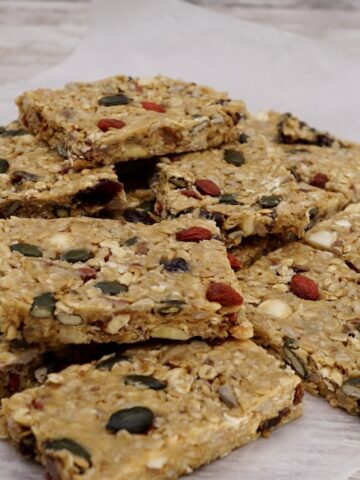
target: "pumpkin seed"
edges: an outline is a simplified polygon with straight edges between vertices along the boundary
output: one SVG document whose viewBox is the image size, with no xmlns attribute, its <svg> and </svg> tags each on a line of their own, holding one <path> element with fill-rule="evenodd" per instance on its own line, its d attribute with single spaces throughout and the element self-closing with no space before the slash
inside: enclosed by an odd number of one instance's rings
<svg viewBox="0 0 360 480">
<path fill-rule="evenodd" d="M 116 295 L 120 293 L 123 293 L 128 291 L 128 286 L 120 283 L 121 282 L 115 281 L 103 281 L 95 284 L 95 287 L 100 289 L 101 290 L 103 294 L 110 295 Z"/>
<path fill-rule="evenodd" d="M 6 159 L 0 158 L 0 174 L 3 174 L 7 172 L 10 166 L 9 162 Z"/>
<path fill-rule="evenodd" d="M 188 182 L 186 182 L 186 180 L 182 178 L 176 177 L 175 178 L 174 176 L 169 178 L 169 183 L 170 183 L 174 185 L 178 188 L 185 188 L 188 186 Z"/>
<path fill-rule="evenodd" d="M 18 243 L 10 246 L 10 250 L 18 252 L 25 256 L 30 257 L 41 257 L 44 255 L 43 254 L 40 248 L 35 245 L 24 243 Z"/>
<path fill-rule="evenodd" d="M 65 149 L 64 145 L 58 144 L 60 145 L 57 145 L 56 149 L 58 153 L 62 158 L 67 159 L 68 159 L 68 154 L 66 148 Z"/>
<path fill-rule="evenodd" d="M 319 213 L 319 209 L 318 207 L 314 207 L 309 210 L 309 217 L 311 220 L 315 218 L 316 218 Z"/>
<path fill-rule="evenodd" d="M 266 196 L 262 196 L 259 200 L 260 205 L 265 208 L 273 208 L 277 206 L 280 203 L 282 199 L 280 196 L 276 195 L 264 195 Z"/>
<path fill-rule="evenodd" d="M 223 194 L 219 199 L 219 203 L 227 204 L 232 205 L 238 205 L 239 203 L 233 194 Z"/>
<path fill-rule="evenodd" d="M 92 466 L 92 462 L 90 453 L 81 445 L 77 442 L 71 439 L 65 438 L 58 438 L 60 439 L 49 440 L 44 442 L 43 445 L 44 449 L 58 451 L 62 450 L 66 450 L 75 456 L 83 459 L 87 462 L 89 466 Z"/>
<path fill-rule="evenodd" d="M 343 392 L 347 395 L 360 399 L 360 377 L 356 378 L 353 378 L 348 380 L 343 384 L 341 388 Z"/>
<path fill-rule="evenodd" d="M 293 349 L 288 346 L 284 346 L 283 351 L 283 357 L 284 361 L 290 365 L 302 379 L 307 379 L 309 375 L 306 367 L 303 361 L 293 350 Z"/>
<path fill-rule="evenodd" d="M 61 206 L 55 206 L 53 210 L 54 215 L 59 218 L 66 218 L 70 216 L 71 210 L 69 207 Z"/>
<path fill-rule="evenodd" d="M 122 361 L 126 361 L 130 359 L 125 355 L 119 352 L 117 352 L 112 355 L 112 356 L 102 359 L 97 363 L 95 368 L 99 370 L 108 371 L 112 371 L 110 370 L 114 367 L 113 366 Z"/>
<path fill-rule="evenodd" d="M 232 389 L 232 388 L 227 385 L 223 385 L 219 387 L 219 397 L 220 399 L 226 406 L 230 408 L 234 408 L 238 407 L 238 402 L 236 397 Z"/>
<path fill-rule="evenodd" d="M 151 201 L 143 201 L 143 202 L 139 204 L 137 208 L 138 208 L 147 212 L 153 212 L 154 209 L 155 201 L 149 200 Z"/>
<path fill-rule="evenodd" d="M 132 246 L 136 244 L 140 240 L 139 237 L 135 236 L 133 237 L 132 237 L 125 241 L 123 245 L 128 246 Z"/>
<path fill-rule="evenodd" d="M 128 375 L 124 377 L 124 382 L 126 385 L 139 386 L 144 386 L 150 389 L 156 390 L 160 390 L 164 389 L 167 385 L 167 383 L 163 381 L 157 379 L 151 376 L 145 375 L 138 375 L 134 374 L 132 375 Z"/>
<path fill-rule="evenodd" d="M 94 256 L 93 255 L 88 249 L 72 249 L 65 252 L 60 256 L 60 259 L 66 261 L 70 263 L 85 262 Z"/>
<path fill-rule="evenodd" d="M 149 408 L 145 407 L 139 406 L 121 410 L 120 410 L 111 415 L 107 424 L 106 429 L 114 433 L 116 433 L 121 430 L 126 430 L 130 433 L 137 434 L 141 434 L 145 433 L 152 427 L 154 419 L 154 414 Z"/>
<path fill-rule="evenodd" d="M 20 452 L 23 456 L 34 458 L 35 457 L 36 449 L 36 441 L 35 437 L 33 433 L 29 433 L 29 434 L 22 438 L 20 442 L 18 447 Z"/>
<path fill-rule="evenodd" d="M 39 179 L 38 175 L 28 172 L 18 170 L 20 171 L 14 171 L 11 175 L 10 181 L 13 185 L 16 184 L 20 183 L 24 181 L 28 181 L 35 182 Z"/>
<path fill-rule="evenodd" d="M 134 223 L 142 223 L 147 225 L 151 225 L 155 223 L 154 219 L 149 215 L 149 213 L 143 210 L 139 210 L 132 208 L 128 208 L 124 210 L 123 214 L 124 218 L 127 222 Z"/>
<path fill-rule="evenodd" d="M 240 166 L 244 164 L 245 163 L 245 159 L 243 155 L 240 151 L 228 149 L 224 151 L 224 160 L 228 163 L 236 166 Z"/>
<path fill-rule="evenodd" d="M 61 324 L 68 326 L 77 326 L 82 324 L 82 319 L 79 315 L 69 314 L 63 312 L 56 314 L 56 317 Z"/>
<path fill-rule="evenodd" d="M 109 96 L 105 96 L 101 98 L 98 100 L 98 104 L 104 106 L 110 106 L 125 105 L 129 104 L 132 100 L 128 97 L 121 93 L 120 93 L 113 95 Z"/>
<path fill-rule="evenodd" d="M 34 298 L 30 311 L 30 315 L 35 318 L 47 318 L 53 315 L 55 307 L 56 300 L 51 292 L 46 292 Z"/>
<path fill-rule="evenodd" d="M 154 309 L 155 313 L 162 314 L 160 315 L 176 314 L 180 312 L 186 304 L 187 303 L 181 300 L 174 300 L 168 299 L 170 300 L 164 300 L 159 303 Z"/>
<path fill-rule="evenodd" d="M 0 132 L 0 136 L 7 137 L 13 137 L 25 135 L 29 134 L 29 133 L 26 129 L 20 128 L 18 129 L 13 129 L 5 130 Z"/>
</svg>

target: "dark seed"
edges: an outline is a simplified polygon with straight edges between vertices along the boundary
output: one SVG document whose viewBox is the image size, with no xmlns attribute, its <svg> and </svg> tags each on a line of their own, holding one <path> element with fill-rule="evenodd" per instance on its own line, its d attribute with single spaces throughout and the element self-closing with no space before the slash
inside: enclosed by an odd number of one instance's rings
<svg viewBox="0 0 360 480">
<path fill-rule="evenodd" d="M 145 211 L 146 212 L 152 212 L 154 211 L 154 207 L 155 201 L 145 201 L 141 203 L 140 203 L 137 208 L 138 208 Z"/>
<path fill-rule="evenodd" d="M 21 128 L 19 129 L 11 129 L 7 130 L 5 129 L 4 131 L 0 132 L 0 136 L 7 137 L 13 137 L 25 135 L 29 134 L 29 132 L 25 129 Z"/>
<path fill-rule="evenodd" d="M 30 257 L 42 257 L 43 255 L 42 250 L 41 252 L 40 248 L 35 245 L 23 243 L 17 243 L 19 244 L 14 244 L 10 246 L 10 250 L 18 252 L 25 256 Z"/>
<path fill-rule="evenodd" d="M 309 217 L 311 221 L 313 219 L 316 218 L 319 213 L 319 209 L 318 207 L 314 207 L 309 210 Z"/>
<path fill-rule="evenodd" d="M 74 196 L 73 201 L 87 204 L 91 204 L 102 205 L 108 203 L 122 190 L 122 185 L 118 182 L 113 180 L 105 179 L 101 179 L 95 186 L 91 187 L 79 192 Z"/>
<path fill-rule="evenodd" d="M 22 171 L 16 171 L 14 172 L 13 172 L 10 178 L 10 180 L 12 184 L 17 184 L 23 181 L 28 181 L 35 182 L 40 178 L 36 175 L 28 172 Z"/>
<path fill-rule="evenodd" d="M 53 208 L 53 212 L 56 217 L 61 218 L 66 218 L 70 216 L 71 210 L 69 207 L 61 206 L 56 206 Z"/>
<path fill-rule="evenodd" d="M 60 439 L 49 440 L 44 442 L 43 446 L 45 450 L 53 450 L 55 451 L 66 450 L 75 456 L 79 457 L 85 460 L 90 467 L 92 464 L 91 455 L 84 447 L 75 441 L 67 438 L 58 438 Z"/>
<path fill-rule="evenodd" d="M 274 428 L 280 424 L 283 417 L 287 415 L 291 411 L 287 408 L 285 408 L 279 412 L 277 416 L 267 420 L 263 421 L 259 426 L 257 430 L 258 432 L 262 433 L 267 432 Z"/>
<path fill-rule="evenodd" d="M 334 139 L 325 134 L 318 134 L 316 137 L 315 143 L 317 146 L 324 147 L 331 147 L 334 141 Z"/>
<path fill-rule="evenodd" d="M 19 443 L 19 450 L 22 455 L 27 457 L 34 458 L 36 453 L 36 441 L 35 436 L 31 433 L 23 437 Z"/>
<path fill-rule="evenodd" d="M 103 281 L 95 284 L 95 287 L 100 289 L 101 290 L 103 294 L 112 295 L 116 295 L 120 293 L 123 293 L 128 291 L 128 286 L 120 283 L 121 282 L 115 281 Z"/>
<path fill-rule="evenodd" d="M 239 142 L 242 144 L 247 143 L 250 137 L 248 137 L 250 136 L 244 133 L 241 133 L 239 136 Z"/>
<path fill-rule="evenodd" d="M 349 380 L 348 380 L 343 384 L 341 388 L 343 392 L 347 395 L 360 399 L 360 377 L 356 378 L 353 378 Z"/>
<path fill-rule="evenodd" d="M 168 182 L 174 185 L 178 188 L 185 188 L 188 186 L 188 182 L 185 179 L 176 177 L 170 177 Z"/>
<path fill-rule="evenodd" d="M 0 158 L 0 174 L 3 174 L 7 172 L 10 166 L 9 162 L 6 159 Z"/>
<path fill-rule="evenodd" d="M 221 213 L 217 212 L 209 212 L 203 209 L 200 210 L 200 215 L 201 217 L 215 221 L 215 222 L 218 227 L 218 228 L 222 228 L 225 222 L 224 216 Z"/>
<path fill-rule="evenodd" d="M 161 260 L 160 264 L 164 265 L 164 269 L 169 272 L 175 272 L 180 271 L 184 272 L 189 271 L 189 267 L 185 259 L 184 259 L 180 257 L 178 257 L 168 260 Z"/>
<path fill-rule="evenodd" d="M 219 203 L 227 204 L 232 205 L 239 205 L 239 202 L 238 202 L 233 194 L 223 194 L 219 199 Z"/>
<path fill-rule="evenodd" d="M 35 318 L 47 318 L 53 315 L 55 309 L 55 305 L 56 301 L 52 293 L 48 292 L 38 296 L 34 298 L 30 311 L 30 315 Z"/>
<path fill-rule="evenodd" d="M 155 309 L 155 313 L 162 314 L 160 315 L 176 314 L 180 312 L 186 304 L 186 302 L 179 300 L 163 300 L 165 301 L 161 301 Z"/>
<path fill-rule="evenodd" d="M 129 358 L 125 355 L 119 352 L 118 352 L 107 358 L 101 360 L 97 363 L 95 368 L 99 370 L 107 371 L 111 371 L 111 370 L 115 364 L 122 362 L 120 361 L 127 361 Z"/>
<path fill-rule="evenodd" d="M 129 104 L 132 100 L 130 98 L 123 94 L 119 93 L 119 94 L 109 96 L 105 96 L 99 99 L 98 104 L 104 106 L 110 106 L 125 105 Z"/>
<path fill-rule="evenodd" d="M 147 225 L 151 225 L 155 223 L 155 221 L 147 212 L 130 208 L 126 208 L 128 209 L 125 209 L 123 215 L 124 215 L 124 219 L 128 222 L 135 223 L 142 223 Z"/>
<path fill-rule="evenodd" d="M 20 206 L 20 202 L 18 201 L 14 201 L 9 203 L 4 207 L 2 218 L 7 218 L 14 214 L 18 209 Z"/>
<path fill-rule="evenodd" d="M 143 375 L 137 375 L 133 374 L 135 375 L 129 375 L 125 376 L 124 381 L 125 385 L 140 386 L 144 386 L 150 389 L 156 390 L 160 390 L 164 389 L 167 385 L 167 383 L 163 381 L 157 379 L 151 376 Z"/>
<path fill-rule="evenodd" d="M 128 246 L 132 246 L 136 244 L 140 240 L 139 237 L 135 236 L 133 237 L 132 237 L 125 241 L 123 245 Z"/>
<path fill-rule="evenodd" d="M 273 208 L 277 206 L 281 201 L 283 199 L 279 196 L 275 195 L 269 195 L 267 196 L 262 196 L 259 200 L 260 205 L 265 208 Z"/>
<path fill-rule="evenodd" d="M 143 407 L 134 407 L 126 409 L 120 410 L 113 414 L 110 418 L 105 428 L 111 432 L 116 433 L 121 430 L 126 430 L 130 433 L 135 434 L 142 434 L 147 432 L 151 428 L 153 424 L 154 416 L 153 412 L 149 408 Z"/>
<path fill-rule="evenodd" d="M 245 163 L 245 159 L 242 153 L 236 150 L 233 150 L 229 149 L 224 151 L 224 160 L 228 163 L 236 166 L 240 166 L 244 164 Z"/>
<path fill-rule="evenodd" d="M 283 351 L 283 357 L 284 361 L 290 365 L 296 372 L 301 378 L 306 379 L 308 378 L 308 372 L 306 367 L 303 361 L 293 350 L 290 346 L 284 346 Z"/>
<path fill-rule="evenodd" d="M 68 159 L 68 154 L 66 148 L 62 145 L 61 144 L 56 147 L 56 149 L 57 151 L 60 156 L 65 159 Z"/>
<path fill-rule="evenodd" d="M 82 262 L 86 262 L 88 260 L 93 257 L 93 253 L 86 249 L 72 249 L 60 255 L 60 259 L 66 261 L 70 263 Z"/>
<path fill-rule="evenodd" d="M 296 182 L 301 182 L 301 177 L 297 171 L 296 167 L 291 167 L 290 170 L 290 172 L 293 176 Z"/>
</svg>

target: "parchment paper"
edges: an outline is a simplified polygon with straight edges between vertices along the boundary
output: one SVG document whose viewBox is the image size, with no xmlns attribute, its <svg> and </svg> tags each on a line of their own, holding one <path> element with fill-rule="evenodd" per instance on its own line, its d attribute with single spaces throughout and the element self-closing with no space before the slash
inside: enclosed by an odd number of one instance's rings
<svg viewBox="0 0 360 480">
<path fill-rule="evenodd" d="M 18 115 L 12 99 L 24 90 L 44 86 L 62 86 L 66 81 L 91 80 L 118 73 L 149 76 L 160 73 L 208 84 L 222 90 L 228 90 L 233 97 L 245 99 L 251 111 L 271 108 L 281 111 L 291 111 L 320 128 L 325 128 L 346 138 L 360 141 L 360 66 L 319 44 L 296 35 L 234 19 L 174 0 L 94 0 L 92 18 L 86 39 L 70 58 L 61 65 L 27 82 L 3 86 L 0 92 L 0 122 L 5 123 Z M 221 480 L 346 480 L 350 474 L 360 470 L 360 425 L 359 420 L 331 407 L 324 401 L 307 396 L 304 417 L 274 433 L 269 440 L 262 439 L 235 452 L 228 457 L 196 472 L 190 477 L 196 479 Z M 41 480 L 43 470 L 21 459 L 6 443 L 0 441 L 0 480 Z"/>
</svg>

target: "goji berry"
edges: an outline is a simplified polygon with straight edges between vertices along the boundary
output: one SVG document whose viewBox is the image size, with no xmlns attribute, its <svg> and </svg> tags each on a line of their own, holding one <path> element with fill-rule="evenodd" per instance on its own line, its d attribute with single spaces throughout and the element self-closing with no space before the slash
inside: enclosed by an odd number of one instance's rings
<svg viewBox="0 0 360 480">
<path fill-rule="evenodd" d="M 322 173 L 317 173 L 309 180 L 310 185 L 315 186 L 321 188 L 325 188 L 325 186 L 329 179 L 327 175 Z"/>
<path fill-rule="evenodd" d="M 106 118 L 107 119 L 102 119 L 97 123 L 97 127 L 104 132 L 107 132 L 110 128 L 119 129 L 123 128 L 126 125 L 124 121 L 118 119 Z"/>
<path fill-rule="evenodd" d="M 220 196 L 221 192 L 219 188 L 212 180 L 204 179 L 199 179 L 195 181 L 195 185 L 199 191 L 203 194 L 208 195 L 214 197 Z"/>
<path fill-rule="evenodd" d="M 181 194 L 187 197 L 192 198 L 200 199 L 201 198 L 197 192 L 193 190 L 181 190 Z"/>
<path fill-rule="evenodd" d="M 142 102 L 141 103 L 142 107 L 147 110 L 154 111 L 160 113 L 165 113 L 166 111 L 165 107 L 163 105 L 148 101 L 144 101 Z"/>
<path fill-rule="evenodd" d="M 176 238 L 178 241 L 191 242 L 199 242 L 203 240 L 210 240 L 212 237 L 212 232 L 206 228 L 194 226 L 180 231 L 176 233 Z"/>
<path fill-rule="evenodd" d="M 307 300 L 315 301 L 320 299 L 320 295 L 319 290 L 317 285 L 314 281 L 307 277 L 299 274 L 295 274 L 292 278 L 290 284 L 290 291 L 300 298 Z"/>
<path fill-rule="evenodd" d="M 211 284 L 208 288 L 206 293 L 206 297 L 208 301 L 220 303 L 223 306 L 228 306 L 228 307 L 241 305 L 243 303 L 243 299 L 241 295 L 229 285 L 221 282 L 217 282 Z"/>
<path fill-rule="evenodd" d="M 90 267 L 79 268 L 80 278 L 85 282 L 86 282 L 92 279 L 95 279 L 97 275 L 97 274 L 96 270 Z"/>
<path fill-rule="evenodd" d="M 240 270 L 243 266 L 241 262 L 238 260 L 236 256 L 229 252 L 228 251 L 227 256 L 231 267 L 235 272 Z"/>
</svg>

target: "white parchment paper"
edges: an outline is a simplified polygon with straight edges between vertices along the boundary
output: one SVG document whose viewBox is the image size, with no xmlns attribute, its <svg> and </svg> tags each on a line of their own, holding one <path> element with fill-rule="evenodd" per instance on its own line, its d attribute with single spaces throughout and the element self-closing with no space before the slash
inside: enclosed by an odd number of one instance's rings
<svg viewBox="0 0 360 480">
<path fill-rule="evenodd" d="M 82 44 L 66 62 L 26 82 L 4 86 L 0 89 L 0 122 L 4 123 L 16 117 L 17 112 L 12 100 L 25 89 L 60 86 L 69 81 L 92 80 L 116 73 L 151 76 L 159 73 L 209 84 L 221 90 L 228 90 L 233 97 L 245 99 L 250 110 L 271 109 L 293 112 L 318 127 L 327 129 L 346 138 L 360 141 L 360 65 L 340 56 L 325 46 L 296 35 L 234 19 L 174 0 L 94 0 L 92 18 L 86 38 Z M 262 439 L 235 452 L 228 457 L 200 470 L 192 475 L 193 479 L 224 480 L 347 480 L 350 475 L 360 469 L 360 424 L 359 420 L 331 407 L 324 401 L 306 396 L 305 415 L 300 419 L 274 433 L 269 440 Z M 43 474 L 41 468 L 24 461 L 5 442 L 0 442 L 0 480 L 40 480 Z"/>
</svg>

